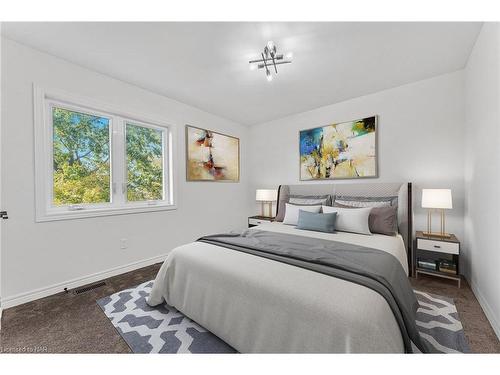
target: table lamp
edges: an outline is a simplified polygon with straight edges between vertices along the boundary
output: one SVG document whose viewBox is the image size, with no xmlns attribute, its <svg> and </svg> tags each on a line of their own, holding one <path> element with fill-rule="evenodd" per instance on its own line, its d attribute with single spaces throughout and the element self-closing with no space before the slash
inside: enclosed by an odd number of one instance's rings
<svg viewBox="0 0 500 375">
<path fill-rule="evenodd" d="M 424 235 L 431 236 L 446 238 L 451 238 L 450 234 L 446 233 L 445 228 L 445 216 L 444 209 L 452 209 L 452 198 L 451 189 L 422 189 L 422 208 L 428 208 L 427 227 L 427 232 L 424 232 Z M 440 232 L 432 232 L 432 210 L 438 210 L 441 215 L 441 223 Z"/>
<path fill-rule="evenodd" d="M 261 216 L 266 217 L 264 210 L 264 206 L 266 202 L 267 203 L 269 204 L 269 216 L 266 216 L 268 217 L 272 217 L 272 202 L 276 201 L 277 199 L 277 190 L 267 189 L 257 189 L 256 192 L 256 201 L 262 202 L 261 203 Z"/>
</svg>

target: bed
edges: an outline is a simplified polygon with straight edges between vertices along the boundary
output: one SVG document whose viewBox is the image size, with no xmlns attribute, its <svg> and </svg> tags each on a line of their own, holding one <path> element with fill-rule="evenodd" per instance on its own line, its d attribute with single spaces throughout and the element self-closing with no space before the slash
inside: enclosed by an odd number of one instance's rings
<svg viewBox="0 0 500 375">
<path fill-rule="evenodd" d="M 299 267 L 208 243 L 196 241 L 173 249 L 157 274 L 148 303 L 154 306 L 165 301 L 219 337 L 241 353 L 403 353 L 405 349 L 401 328 L 386 299 L 374 290 L 362 285 Z M 398 196 L 398 234 L 394 236 L 378 235 L 369 236 L 344 232 L 326 233 L 299 230 L 294 227 L 280 223 L 268 223 L 255 227 L 250 230 L 306 237 L 320 241 L 331 241 L 368 247 L 381 250 L 394 256 L 407 276 L 410 269 L 411 231 L 411 184 L 323 184 L 319 185 L 281 185 L 279 191 L 279 200 L 286 200 L 291 194 L 315 194 L 327 191 L 331 194 L 349 194 L 357 196 Z"/>
</svg>

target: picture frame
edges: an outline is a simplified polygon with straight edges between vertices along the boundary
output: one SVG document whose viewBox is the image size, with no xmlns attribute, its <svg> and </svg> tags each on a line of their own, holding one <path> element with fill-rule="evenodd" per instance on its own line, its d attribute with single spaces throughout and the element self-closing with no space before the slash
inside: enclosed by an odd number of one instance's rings
<svg viewBox="0 0 500 375">
<path fill-rule="evenodd" d="M 215 131 L 190 125 L 185 125 L 186 151 L 186 181 L 191 182 L 239 182 L 240 178 L 240 138 Z"/>
<path fill-rule="evenodd" d="M 307 129 L 299 130 L 299 181 L 353 179 L 378 178 L 378 116 L 374 115 L 355 120 L 336 123 Z"/>
</svg>

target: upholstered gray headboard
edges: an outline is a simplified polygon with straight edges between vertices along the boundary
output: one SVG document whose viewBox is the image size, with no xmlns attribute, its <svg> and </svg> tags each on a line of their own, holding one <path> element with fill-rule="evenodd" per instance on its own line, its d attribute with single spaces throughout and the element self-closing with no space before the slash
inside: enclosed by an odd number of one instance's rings
<svg viewBox="0 0 500 375">
<path fill-rule="evenodd" d="M 351 183 L 353 184 L 340 183 L 336 184 L 312 184 L 290 185 L 280 185 L 278 192 L 278 200 L 276 216 L 278 216 L 280 210 L 285 206 L 279 202 L 288 201 L 289 195 L 320 195 L 329 194 L 333 196 L 338 195 L 358 196 L 367 197 L 381 197 L 398 196 L 398 229 L 403 238 L 408 253 L 409 269 L 412 270 L 412 261 L 413 227 L 413 214 L 412 183 Z"/>
</svg>

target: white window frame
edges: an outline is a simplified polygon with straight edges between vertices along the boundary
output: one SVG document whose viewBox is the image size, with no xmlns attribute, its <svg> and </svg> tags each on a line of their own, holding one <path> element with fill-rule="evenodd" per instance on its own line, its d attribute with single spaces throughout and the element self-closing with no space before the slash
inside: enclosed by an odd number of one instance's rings
<svg viewBox="0 0 500 375">
<path fill-rule="evenodd" d="M 39 222 L 136 213 L 176 209 L 176 168 L 175 151 L 176 127 L 162 120 L 146 115 L 125 111 L 110 105 L 55 89 L 47 89 L 34 84 L 34 91 L 35 191 L 35 220 Z M 103 203 L 60 206 L 53 206 L 53 140 L 52 107 L 64 108 L 73 111 L 97 115 L 109 119 L 110 143 L 110 202 Z M 163 200 L 129 202 L 126 198 L 127 193 L 126 130 L 127 123 L 163 131 Z"/>
</svg>

